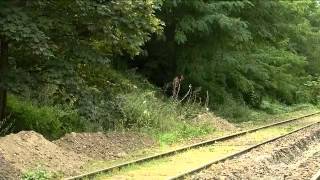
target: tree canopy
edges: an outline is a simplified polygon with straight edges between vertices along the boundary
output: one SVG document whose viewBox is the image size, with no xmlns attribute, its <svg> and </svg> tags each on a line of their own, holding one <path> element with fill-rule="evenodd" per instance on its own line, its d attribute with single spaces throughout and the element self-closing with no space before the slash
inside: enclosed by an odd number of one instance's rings
<svg viewBox="0 0 320 180">
<path fill-rule="evenodd" d="M 155 38 L 149 42 L 146 47 L 149 53 L 147 57 L 141 57 L 136 64 L 143 68 L 142 72 L 155 82 L 159 84 L 167 83 L 174 75 L 181 74 L 185 75 L 188 83 L 199 86 L 209 91 L 212 98 L 212 105 L 218 105 L 233 100 L 255 107 L 259 107 L 263 99 L 270 98 L 284 103 L 291 104 L 316 100 L 309 96 L 303 84 L 307 81 L 311 80 L 309 75 L 319 74 L 319 70 L 315 64 L 320 61 L 317 54 L 319 45 L 319 25 L 315 17 L 319 16 L 319 7 L 318 2 L 313 0 L 297 1 L 269 1 L 259 0 L 237 1 L 217 1 L 213 0 L 205 1 L 166 1 L 158 15 L 164 21 L 166 26 L 163 38 Z"/>
</svg>

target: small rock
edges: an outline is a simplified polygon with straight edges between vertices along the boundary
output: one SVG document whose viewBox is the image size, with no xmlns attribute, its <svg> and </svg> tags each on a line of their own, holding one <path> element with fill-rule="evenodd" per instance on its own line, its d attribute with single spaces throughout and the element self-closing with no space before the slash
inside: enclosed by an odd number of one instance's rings
<svg viewBox="0 0 320 180">
<path fill-rule="evenodd" d="M 128 154 L 124 152 L 121 152 L 117 154 L 116 157 L 120 157 L 118 158 L 124 157 Z"/>
</svg>

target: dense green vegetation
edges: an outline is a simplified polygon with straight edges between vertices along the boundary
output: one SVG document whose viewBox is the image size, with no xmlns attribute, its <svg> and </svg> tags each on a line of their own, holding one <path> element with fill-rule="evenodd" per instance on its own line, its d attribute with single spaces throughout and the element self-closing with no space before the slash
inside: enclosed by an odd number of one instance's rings
<svg viewBox="0 0 320 180">
<path fill-rule="evenodd" d="M 312 0 L 296 1 L 271 1 L 254 0 L 250 1 L 166 1 L 159 16 L 166 24 L 163 38 L 154 39 L 147 44 L 148 56 L 133 63 L 139 65 L 141 71 L 156 83 L 161 85 L 167 82 L 176 74 L 184 74 L 186 83 L 201 87 L 209 92 L 211 99 L 211 107 L 219 109 L 221 104 L 228 108 L 232 104 L 238 103 L 259 109 L 264 100 L 271 101 L 278 101 L 285 104 L 292 104 L 306 102 L 317 103 L 317 93 L 305 85 L 308 81 L 313 81 L 319 72 L 318 65 L 319 61 L 317 48 L 319 44 L 319 8 L 317 2 Z"/>
<path fill-rule="evenodd" d="M 148 132 L 167 142 L 172 142 L 178 139 L 205 134 L 213 130 L 204 125 L 195 124 L 191 120 L 198 114 L 209 110 L 235 121 L 248 120 L 248 116 L 254 112 L 265 113 L 279 113 L 289 111 L 304 104 L 318 105 L 320 98 L 320 76 L 320 7 L 318 0 L 285 1 L 269 0 L 228 0 L 224 1 L 216 0 L 75 0 L 36 0 L 32 1 L 14 0 L 1 0 L 0 5 L 0 114 L 2 121 L 2 133 L 23 130 L 35 130 L 53 139 L 72 131 L 103 131 L 129 128 Z"/>
</svg>

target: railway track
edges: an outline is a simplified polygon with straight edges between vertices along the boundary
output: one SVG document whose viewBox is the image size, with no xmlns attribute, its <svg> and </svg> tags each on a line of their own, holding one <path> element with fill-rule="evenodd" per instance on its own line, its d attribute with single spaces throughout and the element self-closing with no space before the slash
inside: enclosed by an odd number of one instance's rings
<svg viewBox="0 0 320 180">
<path fill-rule="evenodd" d="M 315 174 L 314 175 L 310 180 L 320 180 L 320 168 L 319 171 Z"/>
<path fill-rule="evenodd" d="M 124 168 L 132 166 L 146 163 L 154 160 L 167 158 L 168 157 L 172 157 L 194 149 L 198 149 L 202 147 L 209 147 L 214 144 L 221 142 L 224 142 L 229 140 L 238 138 L 244 136 L 254 134 L 255 132 L 259 132 L 264 130 L 286 125 L 290 125 L 290 124 L 306 118 L 320 114 L 320 112 L 315 113 L 299 117 L 283 121 L 260 127 L 236 133 L 206 141 L 187 146 L 170 151 L 163 153 L 143 158 L 128 162 L 98 170 L 84 174 L 76 176 L 65 178 L 65 180 L 90 179 L 92 179 L 102 174 L 115 172 Z M 210 162 L 195 166 L 193 166 L 197 168 L 190 168 L 177 175 L 166 178 L 169 179 L 183 179 L 183 178 L 199 171 L 208 167 L 213 164 L 224 161 L 228 159 L 231 159 L 247 152 L 262 145 L 276 140 L 296 132 L 307 128 L 316 124 L 320 123 L 319 121 L 315 121 L 317 122 L 312 122 L 295 129 L 291 131 L 272 138 L 259 143 L 254 145 L 241 147 L 240 149 L 233 153 L 226 155 L 222 158 L 213 160 Z M 102 179 L 108 179 L 107 177 L 105 178 L 99 178 Z"/>
<path fill-rule="evenodd" d="M 240 151 L 222 158 L 205 164 L 201 166 L 175 176 L 168 179 L 169 180 L 174 180 L 183 179 L 183 178 L 193 174 L 194 173 L 198 172 L 212 165 L 213 164 L 224 162 L 224 161 L 232 159 L 246 153 L 251 150 L 258 147 L 268 143 L 272 142 L 289 135 L 299 131 L 303 130 L 316 124 L 320 124 L 320 120 L 319 122 L 312 123 L 296 130 L 290 132 L 284 135 L 279 136 L 255 145 L 249 147 Z M 320 174 L 318 174 L 316 175 L 320 176 Z M 319 178 L 318 176 L 317 178 Z"/>
</svg>

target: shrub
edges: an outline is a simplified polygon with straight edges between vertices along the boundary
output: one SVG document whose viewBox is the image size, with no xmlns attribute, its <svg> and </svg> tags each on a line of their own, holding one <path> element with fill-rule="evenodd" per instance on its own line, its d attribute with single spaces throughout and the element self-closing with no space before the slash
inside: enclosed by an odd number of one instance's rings
<svg viewBox="0 0 320 180">
<path fill-rule="evenodd" d="M 246 121 L 246 116 L 247 118 L 250 114 L 250 110 L 248 106 L 243 103 L 241 104 L 238 102 L 229 97 L 230 98 L 226 98 L 223 104 L 218 106 L 217 111 L 217 112 L 220 116 L 225 117 L 229 119 L 234 122 L 237 122 Z"/>
<path fill-rule="evenodd" d="M 20 99 L 14 96 L 9 96 L 8 101 L 8 106 L 10 114 L 10 119 L 13 123 L 13 131 L 16 132 L 22 130 L 33 130 L 42 134 L 46 137 L 50 139 L 54 139 L 58 138 L 68 132 L 75 131 L 79 131 L 84 130 L 85 126 L 83 122 L 75 112 L 69 109 L 62 109 L 56 106 L 39 106 L 32 102 Z"/>
</svg>

